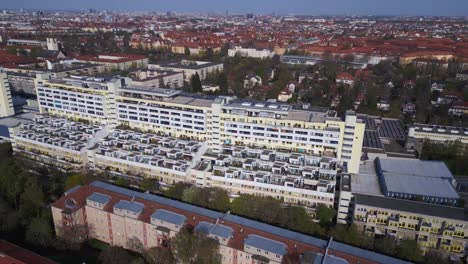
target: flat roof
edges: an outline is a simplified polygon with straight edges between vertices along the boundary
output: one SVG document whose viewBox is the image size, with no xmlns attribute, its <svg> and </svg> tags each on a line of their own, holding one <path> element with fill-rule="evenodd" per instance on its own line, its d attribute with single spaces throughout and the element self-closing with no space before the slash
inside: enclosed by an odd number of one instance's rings
<svg viewBox="0 0 468 264">
<path fill-rule="evenodd" d="M 385 174 L 385 183 L 389 192 L 404 193 L 424 196 L 439 197 L 454 199 L 458 199 L 459 196 L 452 184 L 446 179 L 435 178 L 427 177 L 408 177 L 407 175 L 397 174 Z"/>
<path fill-rule="evenodd" d="M 381 171 L 385 173 L 399 174 L 411 176 L 418 176 L 438 178 L 442 178 L 453 179 L 453 175 L 443 161 L 429 161 L 416 159 L 396 158 L 377 158 L 376 161 L 379 165 Z"/>
<path fill-rule="evenodd" d="M 377 175 L 382 179 L 387 192 L 402 193 L 425 196 L 446 198 L 458 200 L 459 196 L 452 184 L 453 177 L 444 162 L 438 161 L 424 161 L 415 159 L 399 158 L 376 158 L 375 162 Z"/>
<path fill-rule="evenodd" d="M 361 162 L 358 174 L 351 175 L 351 184 L 353 193 L 357 193 L 377 195 L 383 195 L 380 188 L 378 177 L 375 171 L 375 166 L 373 161 L 368 160 Z"/>
<path fill-rule="evenodd" d="M 360 194 L 355 194 L 355 205 L 364 205 L 368 206 L 384 208 L 392 210 L 401 211 L 417 214 L 432 216 L 436 217 L 447 218 L 465 221 L 468 221 L 468 219 L 464 212 L 464 208 L 453 207 L 414 201 L 393 198 L 377 196 Z"/>
</svg>

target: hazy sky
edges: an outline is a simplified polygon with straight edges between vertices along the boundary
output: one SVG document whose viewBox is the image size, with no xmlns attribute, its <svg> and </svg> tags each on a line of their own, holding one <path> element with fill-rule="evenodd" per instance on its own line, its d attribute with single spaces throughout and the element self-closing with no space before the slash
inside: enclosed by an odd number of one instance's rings
<svg viewBox="0 0 468 264">
<path fill-rule="evenodd" d="M 0 9 L 5 8 L 9 9 L 14 8 L 45 9 L 86 9 L 90 8 L 115 10 L 115 9 L 138 10 L 165 11 L 192 12 L 221 12 L 228 11 L 232 13 L 244 13 L 248 12 L 259 13 L 296 14 L 319 15 L 413 15 L 465 16 L 468 16 L 468 0 L 0 0 Z"/>
</svg>

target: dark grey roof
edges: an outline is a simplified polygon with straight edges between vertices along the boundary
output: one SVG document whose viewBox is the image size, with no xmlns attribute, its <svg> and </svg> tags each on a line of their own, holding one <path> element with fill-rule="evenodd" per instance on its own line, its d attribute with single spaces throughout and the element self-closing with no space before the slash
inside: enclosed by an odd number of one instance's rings
<svg viewBox="0 0 468 264">
<path fill-rule="evenodd" d="M 452 207 L 421 202 L 378 196 L 367 195 L 359 194 L 355 194 L 355 205 L 363 205 L 383 208 L 411 213 L 420 214 L 430 216 L 446 218 L 460 220 L 464 221 L 468 221 L 463 208 Z"/>
<path fill-rule="evenodd" d="M 120 209 L 124 209 L 138 214 L 139 213 L 144 209 L 144 205 L 140 203 L 132 201 L 121 200 L 116 204 L 115 203 L 114 208 Z"/>
<path fill-rule="evenodd" d="M 162 209 L 157 209 L 150 217 L 159 220 L 161 220 L 167 222 L 177 225 L 182 225 L 185 223 L 186 219 L 187 218 L 183 215 L 175 213 Z"/>
<path fill-rule="evenodd" d="M 133 191 L 131 190 L 116 186 L 104 182 L 96 181 L 90 185 L 103 189 L 131 197 L 136 197 L 182 210 L 192 213 L 202 215 L 214 219 L 221 218 L 226 221 L 256 229 L 265 232 L 291 240 L 311 245 L 316 247 L 323 248 L 327 246 L 328 242 L 324 240 L 314 237 L 291 231 L 238 216 L 229 214 L 225 214 L 173 200 L 155 195 Z M 337 242 L 332 242 L 330 248 L 352 255 L 370 260 L 375 262 L 385 264 L 397 264 L 410 263 L 401 260 L 362 249 Z"/>
<path fill-rule="evenodd" d="M 102 204 L 104 204 L 108 202 L 111 198 L 110 196 L 95 192 L 94 193 L 87 197 L 87 201 L 88 200 Z"/>
<path fill-rule="evenodd" d="M 375 119 L 378 117 L 373 117 L 366 115 L 359 114 L 358 113 L 357 118 L 363 121 L 365 125 L 365 129 L 368 130 L 375 130 L 377 129 L 377 125 L 375 121 Z"/>
<path fill-rule="evenodd" d="M 382 120 L 382 124 L 378 129 L 379 135 L 380 137 L 397 139 L 404 140 L 406 136 L 405 130 L 404 129 L 399 119 L 384 119 Z"/>
<path fill-rule="evenodd" d="M 383 145 L 379 137 L 378 132 L 365 130 L 363 144 L 363 148 L 366 148 L 379 149 L 383 150 Z"/>
<path fill-rule="evenodd" d="M 250 235 L 245 239 L 244 244 L 247 245 L 260 249 L 268 251 L 278 255 L 284 256 L 287 252 L 287 247 L 284 243 L 272 240 L 267 238 L 251 234 L 253 235 Z"/>
<path fill-rule="evenodd" d="M 206 222 L 200 222 L 195 228 L 195 230 L 220 237 L 228 239 L 233 237 L 233 229 L 227 226 L 219 224 L 213 224 Z"/>
</svg>

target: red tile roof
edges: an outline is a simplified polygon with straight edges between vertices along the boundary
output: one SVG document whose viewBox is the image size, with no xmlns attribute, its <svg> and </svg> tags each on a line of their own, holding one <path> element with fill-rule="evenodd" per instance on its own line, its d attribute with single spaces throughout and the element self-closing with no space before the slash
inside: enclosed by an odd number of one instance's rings
<svg viewBox="0 0 468 264">
<path fill-rule="evenodd" d="M 349 80 L 353 81 L 354 79 L 354 77 L 350 74 L 346 72 L 342 72 L 338 74 L 336 78 L 338 80 Z"/>
<path fill-rule="evenodd" d="M 0 240 L 0 264 L 57 264 L 55 262 L 23 248 L 13 244 L 5 240 Z"/>
<path fill-rule="evenodd" d="M 197 213 L 191 212 L 137 197 L 131 197 L 91 185 L 85 185 L 69 194 L 60 198 L 59 200 L 52 204 L 52 206 L 61 209 L 65 209 L 65 201 L 71 197 L 77 202 L 79 207 L 84 207 L 86 203 L 86 198 L 94 192 L 98 192 L 110 196 L 111 200 L 105 206 L 104 210 L 111 213 L 113 212 L 113 206 L 121 200 L 125 200 L 129 201 L 133 198 L 136 202 L 142 203 L 145 207 L 138 219 L 143 222 L 150 223 L 150 217 L 153 212 L 158 209 L 163 209 L 186 216 L 187 220 L 186 224 L 193 227 L 202 221 L 212 223 L 216 223 L 217 219 L 211 218 Z M 275 234 L 256 229 L 250 226 L 247 226 L 221 219 L 219 223 L 232 228 L 234 236 L 229 241 L 228 246 L 238 250 L 244 251 L 244 241 L 248 235 L 253 234 L 257 235 L 277 241 L 282 242 L 287 245 L 289 249 L 287 257 L 297 262 L 297 257 L 305 251 L 320 252 L 324 253 L 324 248 L 289 239 Z M 352 255 L 348 253 L 333 250 L 333 254 L 345 259 L 350 263 L 356 263 L 369 264 L 374 262 L 364 258 Z"/>
</svg>

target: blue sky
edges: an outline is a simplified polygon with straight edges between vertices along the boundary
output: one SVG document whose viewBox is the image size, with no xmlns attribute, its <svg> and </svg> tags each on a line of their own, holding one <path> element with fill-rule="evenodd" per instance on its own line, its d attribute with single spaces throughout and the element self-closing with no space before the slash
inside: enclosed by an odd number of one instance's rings
<svg viewBox="0 0 468 264">
<path fill-rule="evenodd" d="M 258 13 L 296 14 L 317 15 L 428 15 L 451 16 L 468 16 L 468 0 L 0 0 L 0 9 L 5 8 L 9 9 L 16 8 L 43 9 L 85 9 L 89 8 L 104 9 L 146 10 L 163 11 L 194 12 L 216 12 L 245 13 L 249 12 Z"/>
</svg>

